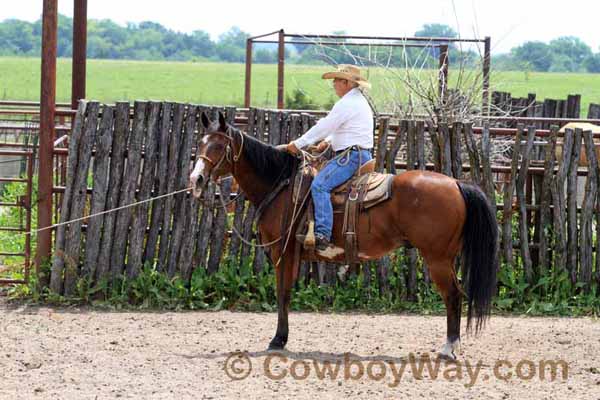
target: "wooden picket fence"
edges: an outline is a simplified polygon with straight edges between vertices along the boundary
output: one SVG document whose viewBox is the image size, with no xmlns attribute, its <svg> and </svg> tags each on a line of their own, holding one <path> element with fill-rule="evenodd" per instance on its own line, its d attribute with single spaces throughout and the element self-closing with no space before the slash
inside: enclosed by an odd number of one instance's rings
<svg viewBox="0 0 600 400">
<path fill-rule="evenodd" d="M 554 118 L 575 119 L 584 118 L 581 115 L 581 94 L 569 94 L 566 99 L 548 99 L 540 100 L 535 93 L 529 93 L 527 97 L 517 97 L 508 92 L 495 91 L 491 93 L 491 114 L 494 116 L 505 116 L 535 118 Z M 588 107 L 587 115 L 586 119 L 600 119 L 600 104 L 590 103 Z M 533 123 L 537 128 L 546 129 L 550 128 L 551 122 L 546 121 Z M 516 121 L 503 121 L 501 125 L 516 127 Z"/>
<path fill-rule="evenodd" d="M 590 103 L 588 110 L 588 113 L 587 118 L 592 119 L 600 119 L 600 104 Z"/>
<path fill-rule="evenodd" d="M 577 94 L 568 95 L 566 99 L 549 99 L 540 100 L 535 93 L 529 93 L 527 97 L 517 97 L 513 96 L 508 92 L 495 91 L 491 93 L 491 114 L 498 116 L 503 115 L 517 117 L 546 118 L 571 118 L 576 119 L 580 118 L 581 95 Z M 551 126 L 549 122 L 536 122 L 535 127 L 542 129 L 547 129 Z M 503 122 L 507 126 L 516 127 L 516 122 Z"/>
<path fill-rule="evenodd" d="M 600 281 L 600 257 L 595 257 L 600 229 L 600 208 L 596 205 L 600 176 L 591 132 L 566 131 L 560 159 L 556 159 L 556 147 L 562 136 L 554 126 L 549 132 L 519 126 L 508 156 L 513 158 L 510 166 L 495 165 L 490 157 L 496 136 L 489 127 L 475 128 L 471 122 L 435 125 L 425 121 L 406 120 L 396 121 L 382 116 L 376 122 L 374 153 L 378 170 L 393 173 L 414 169 L 432 169 L 457 178 L 471 180 L 480 185 L 497 211 L 502 241 L 499 250 L 503 262 L 523 272 L 530 283 L 550 269 L 567 270 L 573 282 L 582 282 L 586 288 Z M 66 187 L 60 203 L 60 222 L 69 221 L 184 189 L 195 157 L 199 126 L 198 119 L 201 111 L 213 115 L 222 110 L 230 123 L 236 122 L 248 134 L 271 144 L 287 143 L 308 130 L 317 121 L 314 115 L 273 110 L 253 109 L 239 113 L 232 107 L 223 108 L 166 102 L 135 102 L 132 113 L 128 102 L 102 106 L 96 102 L 81 102 L 74 122 L 69 144 Z M 170 276 L 178 275 L 189 282 L 194 268 L 204 268 L 213 274 L 224 262 L 239 263 L 249 261 L 258 273 L 267 262 L 263 250 L 246 244 L 230 232 L 231 224 L 249 240 L 254 240 L 253 218 L 255 210 L 242 194 L 229 210 L 219 207 L 218 195 L 228 200 L 232 195 L 232 180 L 225 180 L 220 187 L 210 183 L 202 203 L 185 192 L 58 227 L 55 233 L 55 248 L 50 275 L 50 288 L 57 293 L 73 294 L 81 278 L 91 285 L 136 277 L 147 262 Z M 415 249 L 402 249 L 403 257 L 393 254 L 362 268 L 367 284 L 376 280 L 381 291 L 388 290 L 392 263 L 401 263 L 408 299 L 415 299 L 420 281 L 430 284 L 426 266 L 418 273 L 423 263 Z M 313 279 L 322 284 L 332 284 L 337 278 L 335 270 L 322 263 L 304 263 L 301 267 L 301 279 Z M 583 204 L 578 209 L 577 198 L 578 174 L 586 177 Z M 589 168 L 578 168 L 582 144 L 586 150 Z M 529 165 L 538 162 L 537 171 Z"/>
</svg>

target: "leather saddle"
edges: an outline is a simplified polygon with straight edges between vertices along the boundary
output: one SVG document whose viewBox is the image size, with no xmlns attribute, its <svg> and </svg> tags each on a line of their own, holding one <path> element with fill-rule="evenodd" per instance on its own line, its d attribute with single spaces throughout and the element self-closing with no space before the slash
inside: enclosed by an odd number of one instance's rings
<svg viewBox="0 0 600 400">
<path fill-rule="evenodd" d="M 386 174 L 375 172 L 375 166 L 376 160 L 373 159 L 362 165 L 352 178 L 332 191 L 331 199 L 334 209 L 344 206 L 353 189 L 355 189 L 356 194 L 360 196 L 360 204 L 363 209 L 367 209 L 383 201 L 388 199 L 391 194 L 391 174 Z"/>
<path fill-rule="evenodd" d="M 376 160 L 373 159 L 363 164 L 348 181 L 335 188 L 331 193 L 331 200 L 334 213 L 344 213 L 342 233 L 344 237 L 344 251 L 346 264 L 358 262 L 358 238 L 356 226 L 360 212 L 377 205 L 391 197 L 392 193 L 392 184 L 394 175 L 375 172 Z M 305 165 L 301 169 L 302 173 L 296 174 L 293 190 L 293 198 L 307 200 L 308 205 L 299 224 L 296 234 L 297 238 L 310 253 L 314 254 L 315 241 L 314 232 L 314 207 L 310 193 L 310 184 L 315 176 L 324 166 L 324 161 Z"/>
</svg>

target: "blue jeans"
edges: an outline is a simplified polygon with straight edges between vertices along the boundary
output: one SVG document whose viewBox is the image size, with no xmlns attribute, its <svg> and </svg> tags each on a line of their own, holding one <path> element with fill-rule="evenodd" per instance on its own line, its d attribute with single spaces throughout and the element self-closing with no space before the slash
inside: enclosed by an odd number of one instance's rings
<svg viewBox="0 0 600 400">
<path fill-rule="evenodd" d="M 333 222 L 333 211 L 330 196 L 331 191 L 351 178 L 359 167 L 359 155 L 362 164 L 372 159 L 370 151 L 353 149 L 348 153 L 336 157 L 330 160 L 314 179 L 311 186 L 311 192 L 314 204 L 315 214 L 315 233 L 325 237 L 330 240 L 331 238 Z"/>
</svg>

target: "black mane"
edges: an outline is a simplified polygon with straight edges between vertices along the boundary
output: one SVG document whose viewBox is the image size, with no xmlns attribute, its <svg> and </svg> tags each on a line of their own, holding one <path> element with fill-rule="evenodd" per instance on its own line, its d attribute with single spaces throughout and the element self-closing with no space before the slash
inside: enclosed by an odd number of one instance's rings
<svg viewBox="0 0 600 400">
<path fill-rule="evenodd" d="M 243 155 L 248 162 L 254 167 L 256 173 L 265 183 L 274 185 L 285 179 L 290 178 L 295 170 L 299 163 L 298 159 L 287 152 L 276 150 L 274 146 L 264 143 L 255 138 L 250 136 L 235 128 L 230 126 L 235 133 L 234 137 L 237 142 L 239 140 L 238 135 L 244 135 L 243 140 Z"/>
</svg>

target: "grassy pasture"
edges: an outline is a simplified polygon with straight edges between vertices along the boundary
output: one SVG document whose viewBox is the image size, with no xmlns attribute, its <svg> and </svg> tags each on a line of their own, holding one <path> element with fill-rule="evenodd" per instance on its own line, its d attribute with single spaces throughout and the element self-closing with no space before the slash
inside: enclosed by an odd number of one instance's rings
<svg viewBox="0 0 600 400">
<path fill-rule="evenodd" d="M 244 79 L 244 64 L 226 63 L 156 62 L 140 61 L 88 60 L 87 98 L 108 102 L 123 100 L 149 99 L 225 105 L 241 105 L 243 101 Z M 525 96 L 530 92 L 537 93 L 538 99 L 551 98 L 565 98 L 569 94 L 582 94 L 582 115 L 586 116 L 589 102 L 600 103 L 600 74 L 593 74 L 518 72 L 494 72 L 491 78 L 492 90 L 508 91 L 517 96 Z M 0 100 L 38 100 L 40 87 L 40 60 L 36 58 L 0 58 Z M 330 103 L 334 98 L 328 81 L 321 80 L 320 75 L 328 67 L 286 64 L 286 93 L 291 93 L 296 88 L 301 88 L 319 105 Z M 276 102 L 276 65 L 257 65 L 253 65 L 252 94 L 254 106 L 273 106 Z M 59 59 L 57 69 L 57 101 L 68 102 L 70 98 L 71 59 Z M 385 107 L 385 91 L 382 87 L 390 75 L 377 68 L 369 70 L 373 89 L 372 94 L 380 106 Z M 450 70 L 450 84 L 455 77 L 451 65 Z"/>
</svg>

